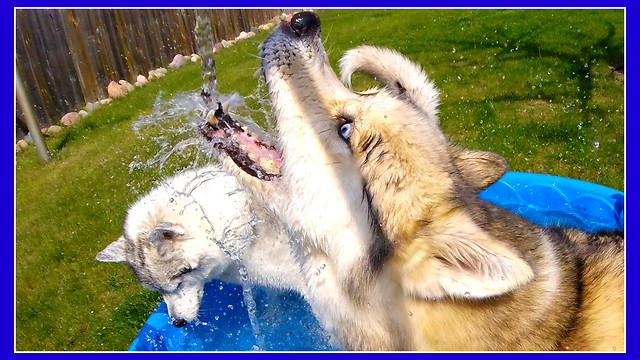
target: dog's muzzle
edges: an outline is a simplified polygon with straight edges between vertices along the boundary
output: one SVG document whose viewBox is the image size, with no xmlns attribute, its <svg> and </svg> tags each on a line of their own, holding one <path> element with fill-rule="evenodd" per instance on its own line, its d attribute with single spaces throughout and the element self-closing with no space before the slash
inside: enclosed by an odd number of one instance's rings
<svg viewBox="0 0 640 360">
<path fill-rule="evenodd" d="M 320 29 L 320 20 L 317 14 L 310 12 L 301 12 L 293 15 L 290 19 L 287 18 L 282 22 L 289 25 L 291 31 L 298 37 L 314 36 Z"/>
<path fill-rule="evenodd" d="M 184 319 L 174 319 L 172 322 L 173 325 L 177 327 L 184 327 L 188 322 Z"/>
<path fill-rule="evenodd" d="M 218 109 L 209 113 L 200 126 L 201 133 L 215 148 L 224 152 L 243 170 L 250 175 L 262 180 L 272 180 L 281 176 L 280 169 L 282 162 L 282 156 L 267 134 L 261 134 L 250 130 L 224 112 L 220 103 Z M 271 50 L 278 48 L 278 42 L 284 39 L 288 42 L 292 39 L 298 39 L 305 43 L 311 43 L 313 38 L 319 35 L 320 29 L 320 19 L 314 12 L 300 12 L 283 19 L 279 26 L 265 41 L 261 46 Z"/>
</svg>

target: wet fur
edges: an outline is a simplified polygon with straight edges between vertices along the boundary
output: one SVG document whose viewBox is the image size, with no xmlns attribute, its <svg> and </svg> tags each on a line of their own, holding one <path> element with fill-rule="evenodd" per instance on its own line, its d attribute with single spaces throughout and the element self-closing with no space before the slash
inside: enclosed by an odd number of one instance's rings
<svg viewBox="0 0 640 360">
<path fill-rule="evenodd" d="M 398 79 L 385 75 L 392 87 L 362 99 L 360 106 L 354 107 L 349 116 L 354 119 L 354 129 L 349 140 L 354 157 L 373 197 L 372 203 L 395 250 L 391 263 L 395 265 L 405 292 L 416 348 L 426 350 L 591 350 L 608 351 L 624 349 L 624 241 L 621 233 L 589 234 L 576 229 L 542 228 L 500 207 L 480 199 L 457 171 L 445 137 L 437 126 L 437 121 L 425 122 L 434 113 L 393 91 L 393 86 L 403 88 L 415 79 L 398 74 Z M 383 64 L 408 61 L 398 53 L 385 49 L 361 47 L 349 51 L 342 60 L 343 76 L 357 70 L 363 70 L 378 76 Z M 368 66 L 353 65 L 360 62 Z"/>
<path fill-rule="evenodd" d="M 240 172 L 230 159 L 222 160 L 230 171 L 235 173 L 246 188 L 261 198 L 285 225 L 293 240 L 292 245 L 306 282 L 309 301 L 316 316 L 346 350 L 588 350 L 620 350 L 624 349 L 622 237 L 615 235 L 591 235 L 575 230 L 539 227 L 512 213 L 478 198 L 476 192 L 496 181 L 506 170 L 506 162 L 499 156 L 488 152 L 468 150 L 450 143 L 439 128 L 437 113 L 438 93 L 419 66 L 392 50 L 364 46 L 349 51 L 340 62 L 345 83 L 353 72 L 363 70 L 383 82 L 385 87 L 362 94 L 351 91 L 340 82 L 329 65 L 318 33 L 303 37 L 294 37 L 286 20 L 260 45 L 264 71 L 277 123 L 279 147 L 283 155 L 282 178 L 265 183 Z M 348 142 L 339 137 L 339 129 L 348 120 L 356 125 Z M 615 258 L 605 261 L 601 254 L 613 254 Z M 603 270 L 607 275 L 593 276 Z"/>
<path fill-rule="evenodd" d="M 407 312 L 395 270 L 388 264 L 394 247 L 381 229 L 377 214 L 371 207 L 372 196 L 367 188 L 349 148 L 342 142 L 334 141 L 336 128 L 333 122 L 342 110 L 332 106 L 338 101 L 357 100 L 360 96 L 345 88 L 331 70 L 319 37 L 294 39 L 285 21 L 260 47 L 264 70 L 277 123 L 278 138 L 283 160 L 281 178 L 266 182 L 258 180 L 240 171 L 230 159 L 224 157 L 221 161 L 229 171 L 234 173 L 249 191 L 263 200 L 285 225 L 293 239 L 292 246 L 307 284 L 308 301 L 323 327 L 333 334 L 339 346 L 346 350 L 408 350 L 414 348 L 413 339 L 409 336 Z M 450 150 L 456 153 L 456 171 L 462 171 L 474 190 L 482 189 L 500 178 L 507 168 L 502 158 L 475 153 L 449 143 Z M 490 164 L 491 170 L 479 173 L 472 170 L 478 161 Z M 427 99 L 428 106 L 433 106 L 439 100 L 435 97 Z"/>
<path fill-rule="evenodd" d="M 282 224 L 256 199 L 240 188 L 235 178 L 221 170 L 216 164 L 202 168 L 185 171 L 165 180 L 158 186 L 143 196 L 129 208 L 121 237 L 109 245 L 95 257 L 100 261 L 113 262 L 126 262 L 144 286 L 161 292 L 167 304 L 169 313 L 174 322 L 183 324 L 196 319 L 203 293 L 204 284 L 213 279 L 242 284 L 243 280 L 239 272 L 241 262 L 246 268 L 248 283 L 294 290 L 304 295 L 306 290 L 299 268 L 290 251 L 289 240 Z"/>
</svg>

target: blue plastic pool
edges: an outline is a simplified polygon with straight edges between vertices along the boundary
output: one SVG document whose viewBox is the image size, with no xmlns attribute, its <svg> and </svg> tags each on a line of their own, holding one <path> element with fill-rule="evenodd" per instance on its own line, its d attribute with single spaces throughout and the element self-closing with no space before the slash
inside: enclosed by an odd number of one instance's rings
<svg viewBox="0 0 640 360">
<path fill-rule="evenodd" d="M 563 225 L 576 227 L 592 232 L 610 229 L 624 229 L 624 193 L 607 187 L 575 179 L 532 173 L 509 172 L 499 181 L 480 193 L 481 197 L 507 208 L 541 225 Z M 253 349 L 256 340 L 243 300 L 241 286 L 215 281 L 206 286 L 199 322 L 190 324 L 182 328 L 177 328 L 172 325 L 164 302 L 153 312 L 130 346 L 130 351 L 245 351 Z M 310 311 L 309 307 L 297 294 L 257 287 L 252 290 L 257 306 L 256 316 L 260 332 L 264 338 L 265 350 L 281 351 L 339 350 L 329 345 L 327 337 Z"/>
</svg>

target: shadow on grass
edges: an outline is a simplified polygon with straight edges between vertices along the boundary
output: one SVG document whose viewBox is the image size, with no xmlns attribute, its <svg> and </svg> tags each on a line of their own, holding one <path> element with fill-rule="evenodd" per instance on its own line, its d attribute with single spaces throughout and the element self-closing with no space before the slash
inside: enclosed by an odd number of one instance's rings
<svg viewBox="0 0 640 360">
<path fill-rule="evenodd" d="M 615 40 L 616 28 L 612 23 L 607 21 L 603 23 L 607 30 L 598 40 L 582 45 L 578 50 L 561 51 L 556 49 L 549 49 L 548 45 L 543 44 L 539 39 L 548 39 L 553 30 L 554 25 L 550 24 L 545 28 L 539 27 L 532 31 L 530 27 L 526 27 L 526 32 L 509 32 L 503 28 L 497 26 L 486 29 L 486 34 L 495 33 L 495 38 L 480 42 L 473 40 L 457 40 L 452 44 L 459 49 L 468 51 L 482 49 L 495 51 L 495 62 L 512 61 L 517 58 L 522 60 L 536 58 L 558 59 L 562 62 L 556 66 L 562 69 L 568 80 L 574 80 L 577 85 L 577 102 L 584 126 L 590 126 L 593 115 L 602 115 L 592 103 L 594 84 L 594 65 L 600 61 L 615 68 L 624 63 L 624 43 Z M 514 93 L 492 98 L 491 101 L 512 101 L 551 100 L 557 102 L 561 95 L 554 89 L 550 92 L 545 92 L 544 87 L 540 87 L 535 94 L 531 93 L 519 95 Z M 583 39 L 577 39 L 576 42 L 584 43 Z M 498 47 L 494 44 L 504 44 Z"/>
</svg>

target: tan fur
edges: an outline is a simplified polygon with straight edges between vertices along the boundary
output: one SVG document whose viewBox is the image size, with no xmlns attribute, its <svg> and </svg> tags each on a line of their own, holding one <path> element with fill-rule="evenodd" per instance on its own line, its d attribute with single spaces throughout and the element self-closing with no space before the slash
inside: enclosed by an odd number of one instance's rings
<svg viewBox="0 0 640 360">
<path fill-rule="evenodd" d="M 292 244 L 308 286 L 308 300 L 323 326 L 333 333 L 346 350 L 557 350 L 570 349 L 590 350 L 600 346 L 619 346 L 617 341 L 603 344 L 591 333 L 609 316 L 619 316 L 617 295 L 604 301 L 584 299 L 590 288 L 604 298 L 609 292 L 624 293 L 621 287 L 603 290 L 605 281 L 587 277 L 591 269 L 600 269 L 600 260 L 589 256 L 601 250 L 579 252 L 578 237 L 591 246 L 591 235 L 569 236 L 564 229 L 543 229 L 508 211 L 478 198 L 476 192 L 499 178 L 506 170 L 506 162 L 499 155 L 464 149 L 449 142 L 439 128 L 437 113 L 438 93 L 419 66 L 393 50 L 364 46 L 349 51 L 340 62 L 344 82 L 355 72 L 363 69 L 386 85 L 383 89 L 358 94 L 345 87 L 332 71 L 319 36 L 319 19 L 307 13 L 284 21 L 261 46 L 262 67 L 273 104 L 283 162 L 281 168 L 282 177 L 267 184 L 240 175 L 247 186 L 273 198 L 264 198 L 299 243 Z M 617 328 L 600 339 L 619 339 Z M 304 27 L 293 29 L 298 20 L 309 22 Z M 613 269 L 614 286 L 618 286 L 617 269 Z M 317 278 L 317 265 L 327 265 Z M 341 132 L 345 124 L 354 124 L 346 133 Z M 598 309 L 609 305 L 605 313 Z"/>
<path fill-rule="evenodd" d="M 455 150 L 451 151 L 436 122 L 426 122 L 423 115 L 408 101 L 383 91 L 340 106 L 343 115 L 353 119 L 354 128 L 348 141 L 373 199 L 372 204 L 380 219 L 385 232 L 396 248 L 391 263 L 396 266 L 400 281 L 407 296 L 407 304 L 417 349 L 426 350 L 624 350 L 624 286 L 623 239 L 614 235 L 591 235 L 575 229 L 543 229 L 512 213 L 478 198 L 455 165 Z M 399 78 L 391 83 L 403 84 L 404 79 Z"/>
</svg>

